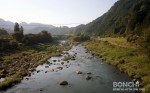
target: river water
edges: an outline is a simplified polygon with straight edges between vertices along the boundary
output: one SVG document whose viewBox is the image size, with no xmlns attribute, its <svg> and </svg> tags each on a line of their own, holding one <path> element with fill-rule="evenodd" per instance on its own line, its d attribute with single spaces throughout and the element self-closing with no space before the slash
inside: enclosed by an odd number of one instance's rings
<svg viewBox="0 0 150 93">
<path fill-rule="evenodd" d="M 114 93 L 113 88 L 113 82 L 127 82 L 132 80 L 126 75 L 127 74 L 122 73 L 117 69 L 114 67 L 103 62 L 102 61 L 100 58 L 93 57 L 88 53 L 86 53 L 86 49 L 81 45 L 76 45 L 78 46 L 73 46 L 72 49 L 67 52 L 71 55 L 75 55 L 76 54 L 75 60 L 69 60 L 69 62 L 68 62 L 62 61 L 63 56 L 63 55 L 60 57 L 53 57 L 49 59 L 47 63 L 44 64 L 37 67 L 30 77 L 24 77 L 24 79 L 20 83 L 5 91 L 5 93 Z M 59 82 L 62 80 L 66 80 L 68 83 L 68 85 L 64 86 L 59 85 Z M 86 80 L 86 77 L 89 76 L 93 78 L 89 80 Z M 81 74 L 77 74 L 76 71 L 80 71 L 83 73 Z M 63 67 L 63 69 L 58 69 L 58 67 Z M 87 74 L 87 73 L 91 73 L 92 74 Z M 62 62 L 63 62 L 65 63 L 63 64 Z"/>
</svg>

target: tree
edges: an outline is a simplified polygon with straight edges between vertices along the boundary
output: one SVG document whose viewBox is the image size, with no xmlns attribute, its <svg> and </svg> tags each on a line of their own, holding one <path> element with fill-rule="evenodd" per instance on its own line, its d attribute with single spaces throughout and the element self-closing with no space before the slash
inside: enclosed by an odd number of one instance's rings
<svg viewBox="0 0 150 93">
<path fill-rule="evenodd" d="M 23 33 L 24 29 L 21 25 L 19 33 L 20 37 L 21 41 L 22 40 L 24 36 Z"/>
<path fill-rule="evenodd" d="M 19 32 L 20 31 L 19 24 L 16 22 L 14 26 L 14 32 Z"/>
<path fill-rule="evenodd" d="M 51 34 L 46 31 L 41 31 L 40 33 L 36 34 L 29 34 L 25 35 L 23 39 L 23 43 L 27 45 L 31 45 L 39 43 L 48 43 L 52 41 L 52 37 Z"/>
<path fill-rule="evenodd" d="M 42 31 L 36 35 L 38 36 L 40 41 L 38 41 L 42 43 L 47 42 L 51 42 L 52 40 L 52 38 L 51 34 L 46 31 L 42 30 L 44 31 Z"/>
<path fill-rule="evenodd" d="M 73 41 L 81 42 L 85 41 L 90 40 L 90 37 L 89 36 L 82 33 L 78 33 L 77 35 L 73 36 Z"/>
<path fill-rule="evenodd" d="M 20 42 L 22 42 L 24 35 L 23 34 L 23 30 L 24 30 L 22 26 L 19 28 L 19 24 L 16 22 L 14 28 L 14 33 L 12 34 L 13 38 Z"/>
<path fill-rule="evenodd" d="M 21 25 L 20 30 L 20 32 L 23 34 L 24 29 Z"/>
</svg>

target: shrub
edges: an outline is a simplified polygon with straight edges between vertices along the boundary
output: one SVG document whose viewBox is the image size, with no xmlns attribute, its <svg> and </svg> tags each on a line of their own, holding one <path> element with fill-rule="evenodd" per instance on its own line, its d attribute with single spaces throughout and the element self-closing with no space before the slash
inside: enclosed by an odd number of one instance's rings
<svg viewBox="0 0 150 93">
<path fill-rule="evenodd" d="M 79 33 L 81 34 L 78 34 L 73 37 L 73 41 L 81 42 L 85 41 L 90 40 L 90 37 L 87 35 L 83 34 Z"/>
</svg>

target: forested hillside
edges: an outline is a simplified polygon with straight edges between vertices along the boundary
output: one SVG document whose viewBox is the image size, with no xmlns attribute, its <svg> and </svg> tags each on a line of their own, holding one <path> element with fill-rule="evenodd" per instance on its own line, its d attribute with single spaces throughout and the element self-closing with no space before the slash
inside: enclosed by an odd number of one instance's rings
<svg viewBox="0 0 150 93">
<path fill-rule="evenodd" d="M 129 33 L 133 33 L 139 35 L 143 35 L 144 31 L 149 29 L 150 17 L 150 1 L 148 0 L 120 0 L 114 4 L 109 11 L 102 16 L 96 19 L 90 23 L 86 25 L 82 25 L 71 29 L 73 32 L 74 33 L 83 32 L 87 34 L 100 35 L 114 35 L 119 34 L 124 35 L 128 35 Z"/>
</svg>

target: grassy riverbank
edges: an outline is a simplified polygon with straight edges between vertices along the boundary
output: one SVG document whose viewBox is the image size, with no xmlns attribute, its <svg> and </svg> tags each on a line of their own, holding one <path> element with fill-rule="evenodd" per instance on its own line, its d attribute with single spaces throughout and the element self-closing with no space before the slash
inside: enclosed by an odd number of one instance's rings
<svg viewBox="0 0 150 93">
<path fill-rule="evenodd" d="M 61 46 L 54 44 L 36 44 L 38 45 L 28 46 L 23 46 L 18 48 L 20 49 L 13 51 L 9 51 L 0 53 L 1 56 L 0 61 L 0 77 L 4 79 L 3 81 L 0 81 L 0 90 L 4 90 L 12 86 L 21 81 L 21 79 L 25 76 L 30 76 L 32 71 L 34 71 L 37 66 L 44 63 L 51 57 L 56 56 L 60 56 L 62 52 L 62 51 L 71 49 L 70 48 L 70 46 Z"/>
<path fill-rule="evenodd" d="M 144 87 L 145 89 L 145 93 L 148 93 L 150 90 L 150 61 L 146 55 L 137 47 L 126 42 L 127 41 L 123 38 L 98 38 L 100 39 L 96 39 L 89 41 L 83 43 L 91 54 L 95 56 L 103 57 L 101 58 L 107 62 L 107 63 L 115 66 L 119 68 L 120 70 L 121 71 L 126 73 L 133 79 L 139 80 L 140 82 L 141 87 Z"/>
</svg>

